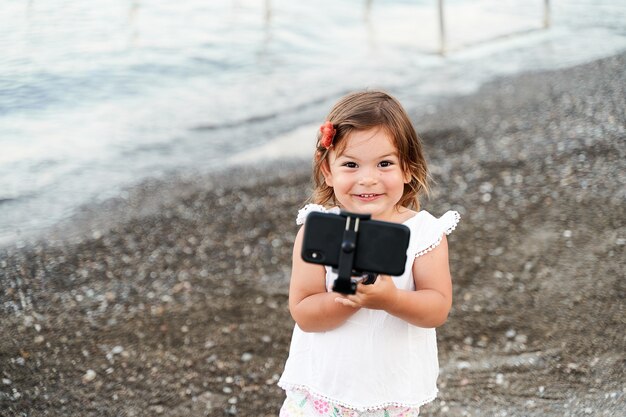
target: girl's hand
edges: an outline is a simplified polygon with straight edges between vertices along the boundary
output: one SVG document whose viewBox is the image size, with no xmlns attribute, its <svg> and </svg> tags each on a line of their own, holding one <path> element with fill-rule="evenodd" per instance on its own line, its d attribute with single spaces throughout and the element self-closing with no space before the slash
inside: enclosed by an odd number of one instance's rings
<svg viewBox="0 0 626 417">
<path fill-rule="evenodd" d="M 440 244 L 427 253 L 417 257 L 413 263 L 412 270 L 415 286 L 415 290 L 403 290 L 396 288 L 392 278 L 381 274 L 373 285 L 358 284 L 356 294 L 352 295 L 334 295 L 334 301 L 342 306 L 347 306 L 349 310 L 357 312 L 356 308 L 362 307 L 383 310 L 390 314 L 400 318 L 413 325 L 426 328 L 433 328 L 442 325 L 446 320 L 451 307 L 452 299 L 452 286 L 448 262 L 447 240 L 443 234 Z"/>
<path fill-rule="evenodd" d="M 355 308 L 365 307 L 372 309 L 387 310 L 393 307 L 396 303 L 398 291 L 391 277 L 387 275 L 379 275 L 375 283 L 370 285 L 364 285 L 360 283 L 357 286 L 356 294 L 352 295 L 342 295 L 335 298 L 336 303 Z"/>
<path fill-rule="evenodd" d="M 351 315 L 355 314 L 358 310 L 354 308 L 344 306 L 333 301 L 337 295 L 326 290 L 326 272 L 323 266 L 305 262 L 301 257 L 304 228 L 300 228 L 296 237 L 294 244 L 292 260 L 292 272 L 289 291 L 289 307 L 291 315 L 301 329 L 306 332 L 318 332 L 329 331 L 342 325 Z"/>
</svg>

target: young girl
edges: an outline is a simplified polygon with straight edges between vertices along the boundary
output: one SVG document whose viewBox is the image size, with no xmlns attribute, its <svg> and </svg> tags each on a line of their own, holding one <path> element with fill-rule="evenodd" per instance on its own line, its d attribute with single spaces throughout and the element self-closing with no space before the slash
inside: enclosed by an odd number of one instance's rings
<svg viewBox="0 0 626 417">
<path fill-rule="evenodd" d="M 289 357 L 278 385 L 286 391 L 286 398 L 279 416 L 417 416 L 420 406 L 434 399 L 437 393 L 438 363 L 435 328 L 445 322 L 451 307 L 452 295 L 446 236 L 454 229 L 459 219 L 458 213 L 449 211 L 439 218 L 419 209 L 418 195 L 428 190 L 428 172 L 420 141 L 406 113 L 398 101 L 384 92 L 368 91 L 354 93 L 344 97 L 334 106 L 320 130 L 314 161 L 314 204 L 307 205 L 298 213 L 297 224 L 303 224 L 308 213 L 315 210 L 337 212 L 341 209 L 351 212 L 371 214 L 372 219 L 402 223 L 411 229 L 411 235 L 405 272 L 402 276 L 379 276 L 373 285 L 358 284 L 356 294 L 344 295 L 330 291 L 337 276 L 330 268 L 304 262 L 300 256 L 304 229 L 299 231 L 295 240 L 289 298 L 289 308 L 296 325 L 293 333 Z"/>
</svg>

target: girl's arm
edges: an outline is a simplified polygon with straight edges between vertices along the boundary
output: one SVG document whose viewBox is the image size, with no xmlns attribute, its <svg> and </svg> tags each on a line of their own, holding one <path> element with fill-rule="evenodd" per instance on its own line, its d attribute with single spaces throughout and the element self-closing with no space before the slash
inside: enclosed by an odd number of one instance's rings
<svg viewBox="0 0 626 417">
<path fill-rule="evenodd" d="M 330 330 L 337 327 L 358 310 L 350 306 L 345 306 L 334 302 L 338 294 L 326 291 L 325 267 L 319 265 L 308 263 L 302 260 L 301 251 L 304 227 L 302 227 L 297 234 L 294 244 L 292 259 L 292 270 L 289 293 L 289 307 L 291 315 L 301 329 L 306 332 L 320 332 Z"/>
<path fill-rule="evenodd" d="M 439 326 L 446 322 L 452 303 L 452 289 L 448 258 L 448 247 L 445 234 L 440 244 L 431 251 L 418 257 L 414 261 L 412 269 L 416 290 L 412 291 L 401 290 L 396 288 L 391 277 L 382 274 L 373 285 L 358 285 L 356 294 L 336 297 L 338 304 L 357 308 L 364 307 L 375 309 L 381 309 L 414 325 L 427 328 Z"/>
</svg>

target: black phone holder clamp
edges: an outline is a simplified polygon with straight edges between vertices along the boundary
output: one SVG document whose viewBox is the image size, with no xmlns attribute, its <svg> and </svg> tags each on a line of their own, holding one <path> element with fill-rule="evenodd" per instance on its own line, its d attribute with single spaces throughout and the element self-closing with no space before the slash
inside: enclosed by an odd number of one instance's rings
<svg viewBox="0 0 626 417">
<path fill-rule="evenodd" d="M 372 216 L 368 214 L 359 214 L 343 211 L 339 214 L 346 219 L 346 225 L 343 234 L 341 246 L 341 250 L 338 263 L 338 278 L 334 281 L 332 290 L 344 294 L 356 294 L 357 281 L 352 278 L 354 274 L 353 266 L 354 264 L 354 258 L 357 248 L 357 239 L 360 222 L 369 220 Z M 371 281 L 373 277 L 369 277 L 368 280 Z"/>
</svg>

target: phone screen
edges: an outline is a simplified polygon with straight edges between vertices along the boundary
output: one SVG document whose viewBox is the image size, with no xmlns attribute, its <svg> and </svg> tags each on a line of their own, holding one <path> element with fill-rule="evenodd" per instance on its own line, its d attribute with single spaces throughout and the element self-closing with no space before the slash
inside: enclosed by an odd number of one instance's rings
<svg viewBox="0 0 626 417">
<path fill-rule="evenodd" d="M 401 224 L 374 220 L 361 220 L 357 231 L 356 244 L 353 265 L 354 274 L 371 273 L 376 273 L 397 276 L 404 274 L 407 257 L 407 250 L 410 238 L 410 231 L 407 226 Z M 313 212 L 308 215 L 305 223 L 304 236 L 301 257 L 307 262 L 319 264 L 337 268 L 339 264 L 347 218 L 338 214 Z"/>
</svg>

